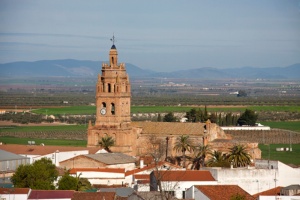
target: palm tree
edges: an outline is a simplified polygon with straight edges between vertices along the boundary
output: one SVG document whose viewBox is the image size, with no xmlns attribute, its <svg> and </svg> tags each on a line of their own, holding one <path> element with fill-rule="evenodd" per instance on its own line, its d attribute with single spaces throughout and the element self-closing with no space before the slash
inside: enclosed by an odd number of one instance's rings
<svg viewBox="0 0 300 200">
<path fill-rule="evenodd" d="M 204 167 L 205 165 L 205 159 L 207 155 L 211 153 L 211 149 L 209 145 L 199 145 L 199 146 L 194 148 L 197 150 L 197 154 L 195 156 L 192 161 L 193 162 L 192 169 L 196 169 L 199 170 L 201 166 Z"/>
<path fill-rule="evenodd" d="M 111 136 L 107 136 L 106 134 L 106 136 L 101 138 L 101 141 L 99 141 L 99 145 L 105 149 L 106 151 L 111 152 L 110 147 L 114 146 L 115 142 L 113 138 Z"/>
<path fill-rule="evenodd" d="M 219 151 L 214 151 L 210 154 L 211 156 L 212 157 L 208 160 L 207 165 L 207 166 L 212 167 L 230 167 L 230 163 L 228 161 L 226 157 L 226 155 Z"/>
<path fill-rule="evenodd" d="M 237 145 L 232 147 L 228 150 L 230 150 L 228 158 L 228 161 L 232 163 L 234 167 L 243 167 L 249 165 L 251 162 L 251 158 L 250 154 L 248 154 L 245 146 L 241 145 Z"/>
<path fill-rule="evenodd" d="M 182 152 L 183 160 L 183 167 L 185 168 L 186 157 L 185 152 L 188 151 L 190 152 L 193 151 L 194 148 L 190 139 L 189 136 L 186 136 L 182 135 L 178 137 L 176 142 L 174 148 L 177 152 L 180 151 Z"/>
</svg>

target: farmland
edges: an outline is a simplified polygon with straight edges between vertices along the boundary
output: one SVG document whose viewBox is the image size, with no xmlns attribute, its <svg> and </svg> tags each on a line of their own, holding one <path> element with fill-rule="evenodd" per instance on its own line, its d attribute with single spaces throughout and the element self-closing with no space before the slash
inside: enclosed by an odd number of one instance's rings
<svg viewBox="0 0 300 200">
<path fill-rule="evenodd" d="M 281 134 L 280 129 L 292 131 L 294 138 L 300 131 L 300 84 L 298 80 L 211 80 L 188 79 L 146 78 L 144 79 L 131 79 L 131 114 L 137 116 L 145 116 L 149 113 L 166 113 L 171 112 L 184 114 L 193 108 L 204 110 L 205 105 L 209 113 L 234 113 L 238 115 L 248 109 L 255 111 L 258 115 L 258 122 L 276 129 L 276 136 L 269 137 L 270 146 L 260 144 L 259 146 L 262 151 L 262 158 L 278 159 L 286 163 L 300 164 L 298 158 L 300 146 L 293 140 L 293 152 L 276 152 L 276 147 L 288 147 L 288 132 Z M 86 137 L 87 123 L 94 120 L 96 111 L 95 102 L 95 80 L 86 81 L 85 79 L 55 77 L 57 78 L 28 78 L 28 80 L 19 79 L 1 79 L 0 84 L 0 109 L 9 111 L 13 114 L 17 112 L 25 112 L 23 117 L 31 118 L 35 115 L 39 115 L 42 120 L 53 114 L 57 119 L 54 124 L 40 126 L 39 122 L 29 122 L 25 120 L 23 126 L 0 126 L 1 142 L 27 144 L 28 141 L 33 140 L 38 144 L 43 143 L 47 145 L 57 145 L 86 146 Z M 262 143 L 269 141 L 260 133 L 253 133 L 250 139 Z M 247 97 L 238 97 L 233 94 L 240 90 L 247 92 Z M 249 133 L 244 133 L 243 137 L 248 137 Z M 74 119 L 81 117 L 80 121 Z M 62 124 L 57 125 L 57 120 Z M 17 117 L 22 117 L 21 113 Z"/>
<path fill-rule="evenodd" d="M 300 106 L 207 106 L 208 112 L 244 112 L 247 108 L 256 111 L 282 112 L 296 112 L 300 113 Z M 82 115 L 86 114 L 91 115 L 95 114 L 96 110 L 95 111 L 95 106 L 64 106 L 66 107 L 53 108 L 49 107 L 36 109 L 32 110 L 32 112 L 38 114 L 59 115 L 67 114 L 72 115 Z M 186 112 L 193 108 L 199 108 L 203 110 L 205 106 L 131 106 L 131 113 L 152 113 L 175 112 Z"/>
<path fill-rule="evenodd" d="M 300 144 L 294 144 L 290 146 L 289 144 L 272 144 L 268 145 L 260 144 L 259 147 L 262 151 L 262 158 L 265 159 L 275 160 L 279 160 L 284 163 L 289 164 L 291 164 L 300 165 L 300 156 L 299 158 L 300 152 Z M 276 148 L 289 148 L 292 147 L 292 151 L 276 151 Z"/>
</svg>

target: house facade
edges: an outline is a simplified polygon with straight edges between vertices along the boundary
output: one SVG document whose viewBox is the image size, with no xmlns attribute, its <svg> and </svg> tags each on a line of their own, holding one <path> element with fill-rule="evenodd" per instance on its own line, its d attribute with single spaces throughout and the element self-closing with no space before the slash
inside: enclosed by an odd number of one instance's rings
<svg viewBox="0 0 300 200">
<path fill-rule="evenodd" d="M 195 185 L 216 185 L 218 184 L 209 171 L 193 170 L 178 170 L 176 171 L 153 171 L 150 175 L 150 191 L 159 191 L 159 181 L 161 184 L 162 190 L 171 194 L 177 198 L 181 199 L 186 197 L 186 190 L 192 186 Z"/>
</svg>

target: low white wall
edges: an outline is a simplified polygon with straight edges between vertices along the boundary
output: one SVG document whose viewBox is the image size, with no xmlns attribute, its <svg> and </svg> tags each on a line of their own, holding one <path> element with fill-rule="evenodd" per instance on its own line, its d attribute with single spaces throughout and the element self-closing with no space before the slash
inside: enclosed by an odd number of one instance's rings
<svg viewBox="0 0 300 200">
<path fill-rule="evenodd" d="M 237 185 L 252 195 L 279 186 L 285 187 L 294 184 L 300 184 L 300 170 L 292 168 L 278 161 L 270 161 L 270 165 L 273 165 L 273 169 L 267 169 L 268 164 L 268 160 L 261 160 L 257 165 L 261 167 L 260 169 L 252 168 L 246 169 L 248 168 L 221 169 L 223 168 L 205 168 L 205 170 L 209 170 L 213 176 L 218 182 L 218 184 L 228 185 L 232 184 Z"/>
<path fill-rule="evenodd" d="M 270 127 L 266 126 L 230 126 L 226 127 L 220 127 L 224 130 L 270 130 Z"/>
<path fill-rule="evenodd" d="M 237 185 L 239 186 L 250 194 L 252 195 L 275 187 L 275 184 L 274 179 L 276 172 L 278 175 L 278 171 L 275 169 L 249 169 L 245 168 L 239 169 L 241 168 L 235 169 L 220 169 L 222 168 L 216 169 L 211 169 L 207 168 L 206 170 L 209 170 L 220 185 Z"/>
<path fill-rule="evenodd" d="M 300 196 L 259 196 L 258 200 L 300 200 Z"/>
<path fill-rule="evenodd" d="M 8 200 L 27 200 L 28 196 L 27 194 L 2 194 L 0 195 L 1 199 Z"/>
</svg>

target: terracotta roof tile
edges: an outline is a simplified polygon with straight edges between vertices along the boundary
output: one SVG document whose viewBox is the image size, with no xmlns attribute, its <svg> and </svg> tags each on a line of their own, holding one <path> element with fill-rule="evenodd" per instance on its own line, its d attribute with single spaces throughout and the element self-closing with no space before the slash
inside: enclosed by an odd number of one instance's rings
<svg viewBox="0 0 300 200">
<path fill-rule="evenodd" d="M 157 174 L 161 174 L 158 176 L 161 176 L 161 181 L 215 181 L 215 180 L 211 174 L 210 171 L 205 171 L 191 170 L 187 170 L 181 171 L 183 170 L 180 170 L 176 171 L 154 171 L 155 176 L 157 177 Z"/>
<path fill-rule="evenodd" d="M 155 166 L 155 164 L 151 164 L 142 168 L 135 169 L 127 171 L 126 170 L 125 176 L 127 176 L 135 174 L 140 172 L 149 170 L 153 169 L 158 166 L 162 166 L 164 165 L 169 166 L 174 169 L 175 168 L 179 169 L 180 167 L 171 163 L 163 161 L 158 162 Z"/>
<path fill-rule="evenodd" d="M 28 198 L 29 199 L 35 199 L 33 200 L 40 199 L 57 199 L 68 198 L 72 198 L 73 195 L 75 191 L 73 190 L 32 190 Z"/>
<path fill-rule="evenodd" d="M 245 196 L 246 200 L 255 200 L 255 198 L 241 188 L 237 185 L 196 185 L 198 186 L 194 186 L 209 198 L 209 199 L 214 200 L 226 200 L 230 199 L 233 195 L 239 194 Z"/>
<path fill-rule="evenodd" d="M 176 135 L 176 133 L 179 135 L 203 135 L 204 131 L 204 127 L 205 123 L 191 123 L 171 122 L 131 122 L 132 126 L 137 127 L 141 127 L 142 129 L 142 134 L 149 134 L 170 135 Z M 177 131 L 180 130 L 180 132 Z"/>
<path fill-rule="evenodd" d="M 101 172 L 116 173 L 121 173 L 125 174 L 125 169 L 123 168 L 72 168 L 74 169 L 70 169 L 70 174 L 74 174 L 78 172 Z"/>
<path fill-rule="evenodd" d="M 115 198 L 115 192 L 75 192 L 73 195 L 72 200 L 103 200 L 101 199 L 110 200 L 114 200 Z"/>
<path fill-rule="evenodd" d="M 28 194 L 30 190 L 30 188 L 0 188 L 0 194 Z"/>
<path fill-rule="evenodd" d="M 62 152 L 73 151 L 88 150 L 90 154 L 93 154 L 100 150 L 100 148 L 94 147 L 80 147 L 60 146 L 51 146 L 31 145 L 23 145 L 11 144 L 8 144 L 4 145 L 0 145 L 0 149 L 17 154 L 32 155 L 44 155 L 52 153 L 57 151 Z"/>
<path fill-rule="evenodd" d="M 148 174 L 137 174 L 133 176 L 135 177 L 133 178 L 138 179 L 142 179 L 146 180 L 150 179 L 150 175 Z"/>
<path fill-rule="evenodd" d="M 265 196 L 273 196 L 277 194 L 280 194 L 280 190 L 284 187 L 279 186 L 278 187 L 267 190 L 253 195 L 254 197 Z"/>
</svg>

